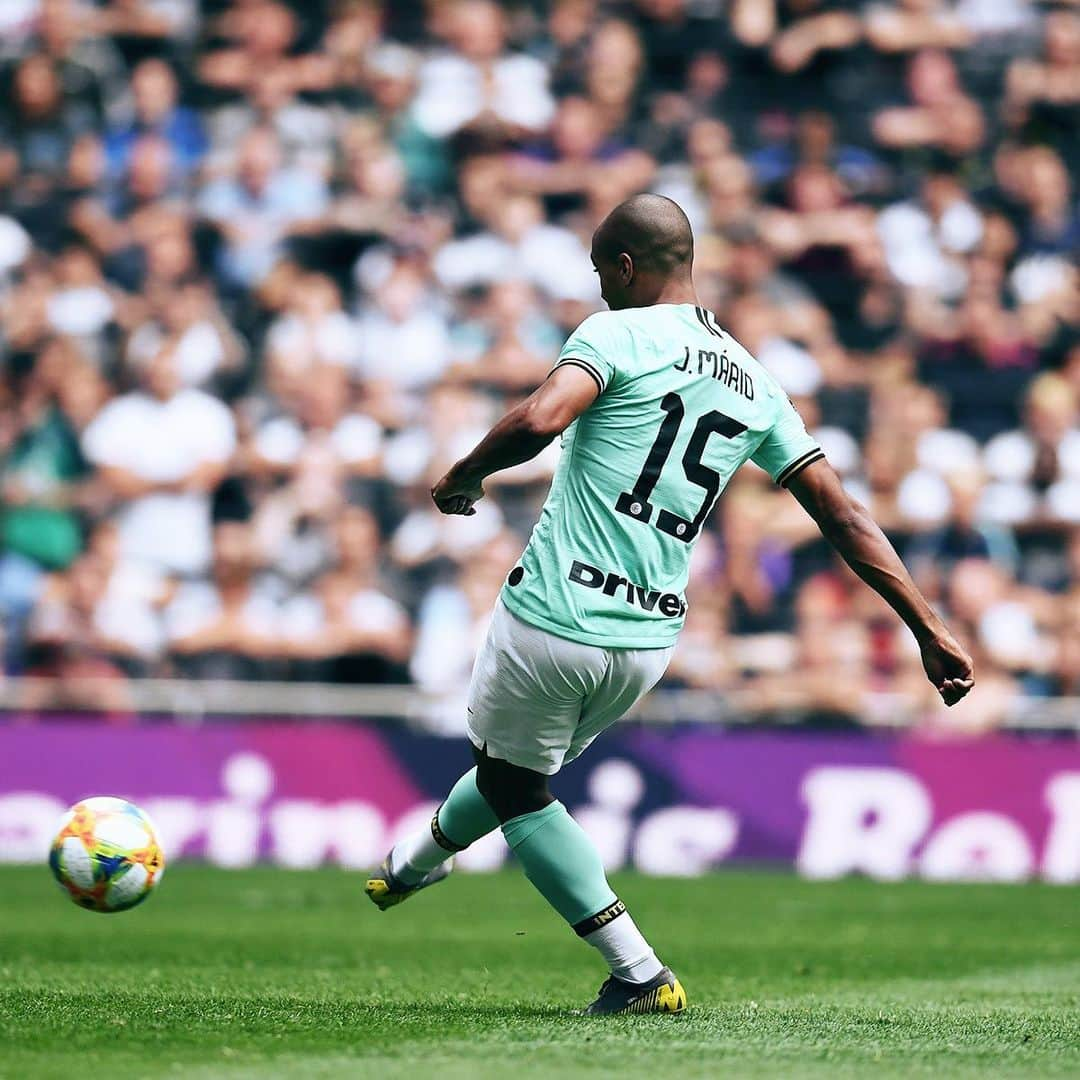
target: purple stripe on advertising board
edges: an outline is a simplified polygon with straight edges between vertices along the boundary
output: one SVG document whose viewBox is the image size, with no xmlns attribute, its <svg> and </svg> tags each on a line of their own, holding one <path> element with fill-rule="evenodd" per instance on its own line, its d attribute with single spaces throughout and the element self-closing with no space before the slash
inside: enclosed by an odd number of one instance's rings
<svg viewBox="0 0 1080 1080">
<path fill-rule="evenodd" d="M 1080 881 L 1080 745 L 1074 740 L 1039 741 L 1001 734 L 954 742 L 868 733 L 734 732 L 683 726 L 661 731 L 628 725 L 610 732 L 554 780 L 553 787 L 597 843 L 608 868 L 634 867 L 647 873 L 695 875 L 728 863 L 786 863 L 813 877 L 860 873 L 887 879 L 915 875 L 936 879 Z M 228 867 L 263 860 L 294 868 L 333 863 L 357 869 L 377 862 L 399 834 L 422 827 L 469 758 L 453 740 L 370 724 L 247 722 L 190 727 L 172 723 L 120 726 L 67 719 L 33 725 L 0 722 L 0 862 L 41 859 L 62 809 L 83 796 L 112 793 L 137 801 L 156 819 L 170 859 L 197 857 Z M 508 857 L 497 831 L 459 857 L 463 870 L 494 869 Z"/>
</svg>

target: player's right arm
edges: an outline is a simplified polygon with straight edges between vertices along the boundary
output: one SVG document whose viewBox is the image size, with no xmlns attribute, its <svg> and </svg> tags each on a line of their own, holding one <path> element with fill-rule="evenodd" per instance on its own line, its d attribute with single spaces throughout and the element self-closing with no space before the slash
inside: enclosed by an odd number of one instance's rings
<svg viewBox="0 0 1080 1080">
<path fill-rule="evenodd" d="M 911 630 L 919 644 L 924 670 L 947 706 L 953 705 L 967 694 L 974 684 L 971 660 L 917 588 L 892 545 L 866 509 L 846 492 L 833 468 L 825 460 L 818 460 L 802 469 L 786 485 L 817 524 L 824 536 L 859 577 L 884 598 Z"/>
<path fill-rule="evenodd" d="M 491 474 L 531 460 L 591 405 L 602 388 L 594 374 L 587 373 L 574 362 L 561 362 L 537 390 L 498 422 L 472 452 L 456 463 L 432 490 L 432 496 L 441 513 L 467 515 L 474 514 L 473 504 L 484 496 L 483 481 Z"/>
</svg>

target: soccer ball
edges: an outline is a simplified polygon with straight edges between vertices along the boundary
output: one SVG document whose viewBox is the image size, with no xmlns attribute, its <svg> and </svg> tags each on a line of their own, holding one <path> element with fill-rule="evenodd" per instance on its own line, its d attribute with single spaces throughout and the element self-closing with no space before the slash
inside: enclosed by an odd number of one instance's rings
<svg viewBox="0 0 1080 1080">
<path fill-rule="evenodd" d="M 49 865 L 58 883 L 78 905 L 93 911 L 108 913 L 126 910 L 143 901 L 158 884 L 164 872 L 164 855 L 152 822 L 140 808 L 121 798 L 93 797 L 75 804 L 64 816 L 49 855 Z"/>
</svg>

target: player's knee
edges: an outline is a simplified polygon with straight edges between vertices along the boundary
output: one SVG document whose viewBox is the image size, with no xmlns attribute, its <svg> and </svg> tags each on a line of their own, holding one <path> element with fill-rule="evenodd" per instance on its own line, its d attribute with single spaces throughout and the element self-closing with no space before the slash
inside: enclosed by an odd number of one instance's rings
<svg viewBox="0 0 1080 1080">
<path fill-rule="evenodd" d="M 542 809 L 554 800 L 548 789 L 547 777 L 542 774 L 491 758 L 482 750 L 474 750 L 477 765 L 476 784 L 479 792 L 502 823 L 516 817 Z"/>
<path fill-rule="evenodd" d="M 486 800 L 502 824 L 514 818 L 541 810 L 554 800 L 545 787 L 524 790 L 518 789 L 508 789 L 504 786 L 495 785 L 490 796 L 485 795 Z"/>
</svg>

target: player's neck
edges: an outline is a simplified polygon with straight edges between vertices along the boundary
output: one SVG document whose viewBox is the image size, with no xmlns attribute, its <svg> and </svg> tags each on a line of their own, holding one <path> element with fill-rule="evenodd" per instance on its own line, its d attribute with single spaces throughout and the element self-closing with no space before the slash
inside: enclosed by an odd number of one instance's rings
<svg viewBox="0 0 1080 1080">
<path fill-rule="evenodd" d="M 699 302 L 692 281 L 684 279 L 682 280 L 671 280 L 661 283 L 655 292 L 643 306 L 650 306 L 662 304 L 691 304 L 696 306 Z"/>
</svg>

